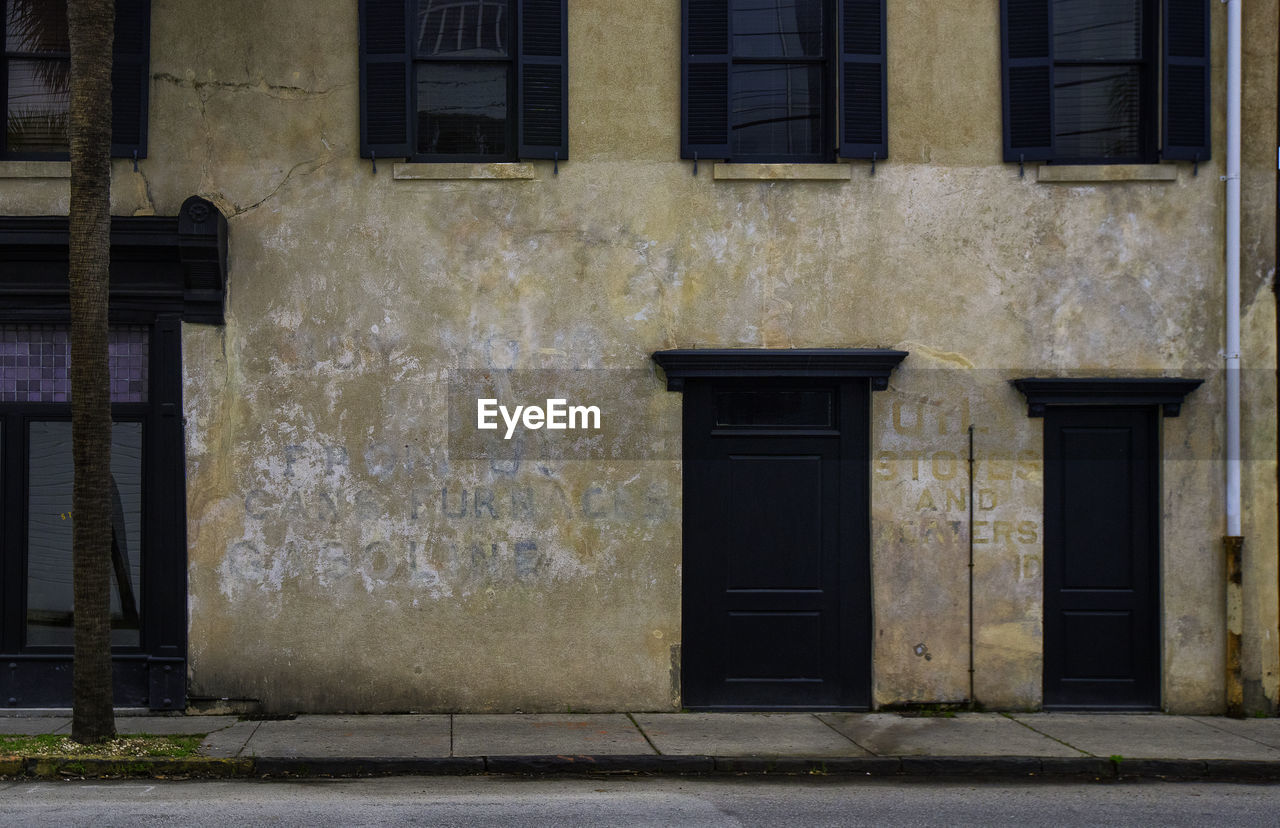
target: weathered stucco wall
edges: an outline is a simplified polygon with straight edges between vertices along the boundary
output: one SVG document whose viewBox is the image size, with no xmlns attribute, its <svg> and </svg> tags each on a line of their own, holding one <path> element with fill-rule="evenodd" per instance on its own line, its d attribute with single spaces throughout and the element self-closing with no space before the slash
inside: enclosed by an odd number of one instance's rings
<svg viewBox="0 0 1280 828">
<path fill-rule="evenodd" d="M 597 405 L 643 408 L 647 428 L 623 460 L 470 460 L 449 454 L 448 379 L 458 369 L 649 369 L 649 353 L 667 347 L 897 347 L 912 353 L 872 403 L 874 698 L 877 705 L 966 700 L 968 678 L 968 426 L 974 425 L 975 700 L 992 708 L 1035 708 L 1041 703 L 1043 426 L 1006 381 L 1023 375 L 1168 373 L 1207 379 L 1163 430 L 1163 700 L 1172 711 L 1221 711 L 1224 657 L 1222 427 L 1222 123 L 1218 114 L 1213 159 L 1164 182 L 1042 183 L 1001 162 L 998 4 L 976 0 L 889 3 L 890 159 L 875 171 L 856 163 L 848 181 L 719 181 L 679 160 L 679 3 L 570 0 L 570 161 L 535 164 L 535 180 L 401 181 L 359 159 L 356 4 L 340 0 L 199 4 L 154 0 L 150 155 L 138 169 L 115 165 L 114 212 L 171 214 L 193 192 L 215 201 L 230 219 L 230 298 L 226 328 L 186 326 L 184 360 L 187 425 L 191 693 L 257 699 L 271 710 L 525 710 L 678 708 L 681 561 L 680 400 L 653 370 L 645 386 L 601 380 Z M 1276 3 L 1247 7 L 1245 225 L 1246 396 L 1246 671 L 1253 709 L 1272 709 L 1277 693 L 1274 239 Z M 66 181 L 3 180 L 4 202 L 15 212 L 65 213 Z M 1223 100 L 1225 16 L 1215 3 L 1215 100 Z"/>
<path fill-rule="evenodd" d="M 1280 530 L 1277 525 L 1277 476 L 1276 299 L 1276 153 L 1280 138 L 1277 134 L 1277 33 L 1280 29 L 1279 3 L 1271 0 L 1243 6 L 1248 32 L 1243 46 L 1242 155 L 1242 188 L 1241 268 L 1242 352 L 1248 355 L 1242 376 L 1242 421 L 1249 424 L 1242 432 L 1244 531 L 1245 536 L 1242 675 L 1246 710 L 1275 714 L 1280 693 L 1280 632 L 1277 628 L 1280 609 L 1274 585 L 1280 582 Z"/>
</svg>

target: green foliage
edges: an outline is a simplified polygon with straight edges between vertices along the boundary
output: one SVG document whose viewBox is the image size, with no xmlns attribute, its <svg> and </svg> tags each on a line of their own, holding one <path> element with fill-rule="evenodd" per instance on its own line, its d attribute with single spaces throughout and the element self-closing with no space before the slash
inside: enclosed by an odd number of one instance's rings
<svg viewBox="0 0 1280 828">
<path fill-rule="evenodd" d="M 62 153 L 69 152 L 69 114 L 65 111 L 58 112 L 43 110 L 14 108 L 8 115 L 7 128 L 7 146 L 13 151 Z"/>
<path fill-rule="evenodd" d="M 0 735 L 0 756 L 42 757 L 59 756 L 77 756 L 99 758 L 131 758 L 154 757 L 185 758 L 196 756 L 205 735 L 158 735 L 140 734 L 125 736 L 99 744 L 81 745 L 65 735 L 51 734 L 35 735 Z"/>
</svg>

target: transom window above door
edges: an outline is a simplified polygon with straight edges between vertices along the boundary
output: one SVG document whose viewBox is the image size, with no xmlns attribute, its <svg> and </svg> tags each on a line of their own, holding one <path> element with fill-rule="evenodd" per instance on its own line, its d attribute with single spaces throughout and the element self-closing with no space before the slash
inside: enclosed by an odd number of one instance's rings
<svg viewBox="0 0 1280 828">
<path fill-rule="evenodd" d="M 66 403 L 70 401 L 70 334 L 65 325 L 45 324 L 0 324 L 0 402 Z M 146 403 L 147 396 L 149 331 L 146 326 L 112 326 L 108 335 L 111 402 L 116 403 Z"/>
</svg>

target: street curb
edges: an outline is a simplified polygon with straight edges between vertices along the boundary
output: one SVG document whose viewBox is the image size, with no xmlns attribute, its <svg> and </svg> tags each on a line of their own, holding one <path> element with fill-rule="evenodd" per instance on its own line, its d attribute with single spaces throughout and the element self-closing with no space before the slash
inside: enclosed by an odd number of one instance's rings
<svg viewBox="0 0 1280 828">
<path fill-rule="evenodd" d="M 83 778 L 261 778 L 265 779 L 404 776 L 498 775 L 544 777 L 624 775 L 647 776 L 827 776 L 890 778 L 951 778 L 968 780 L 1117 781 L 1152 779 L 1171 781 L 1280 781 L 1280 761 L 1260 760 L 1107 759 L 1095 757 L 973 756 L 831 757 L 645 755 L 528 755 L 453 757 L 338 757 L 158 758 L 21 757 L 0 759 L 0 777 L 52 779 Z"/>
<path fill-rule="evenodd" d="M 71 777 L 102 778 L 136 777 L 147 778 L 189 777 L 206 778 L 234 778 L 252 775 L 252 760 L 202 757 L 186 758 L 146 757 L 138 758 L 115 758 L 56 756 L 52 757 L 29 757 L 0 763 L 0 775 L 58 779 Z"/>
<path fill-rule="evenodd" d="M 1114 778 L 1116 774 L 1116 765 L 1110 759 L 1102 758 L 1078 757 L 1042 757 L 1040 772 L 1045 777 L 1085 777 Z"/>
<path fill-rule="evenodd" d="M 632 755 L 489 756 L 484 759 L 487 772 L 496 774 L 531 775 L 633 774 L 638 775 L 692 775 L 713 773 L 717 765 L 712 756 L 643 754 Z"/>
<path fill-rule="evenodd" d="M 405 775 L 428 776 L 473 775 L 486 773 L 484 757 L 423 757 L 419 758 L 367 757 L 258 757 L 250 760 L 251 766 L 248 775 L 263 777 L 351 777 Z"/>
<path fill-rule="evenodd" d="M 1117 776 L 1121 778 L 1146 778 L 1187 779 L 1204 778 L 1208 776 L 1208 760 L 1130 759 L 1126 758 L 1115 762 Z"/>
<path fill-rule="evenodd" d="M 1247 781 L 1274 780 L 1279 779 L 1276 762 L 1265 760 L 1214 760 L 1206 762 L 1208 777 L 1212 779 L 1229 779 L 1235 781 Z"/>
<path fill-rule="evenodd" d="M 983 776 L 1005 778 L 1021 778 L 1038 775 L 1043 771 L 1040 757 L 968 756 L 905 756 L 901 758 L 903 775 L 920 776 Z"/>
<path fill-rule="evenodd" d="M 774 775 L 851 775 L 892 776 L 902 774 L 902 761 L 896 757 L 827 757 L 823 758 L 746 756 L 748 757 L 715 757 L 715 772 L 725 774 Z"/>
</svg>

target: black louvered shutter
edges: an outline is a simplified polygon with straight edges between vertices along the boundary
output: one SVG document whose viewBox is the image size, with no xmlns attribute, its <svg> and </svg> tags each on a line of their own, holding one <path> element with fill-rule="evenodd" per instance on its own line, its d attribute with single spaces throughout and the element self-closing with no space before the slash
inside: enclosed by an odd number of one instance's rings
<svg viewBox="0 0 1280 828">
<path fill-rule="evenodd" d="M 150 0 L 116 0 L 112 76 L 112 157 L 145 157 L 147 148 L 148 96 L 149 80 L 149 44 Z"/>
<path fill-rule="evenodd" d="M 1009 162 L 1049 160 L 1053 157 L 1053 81 L 1051 7 L 1049 0 L 1001 0 L 1002 33 L 1004 161 Z"/>
<path fill-rule="evenodd" d="M 1210 156 L 1209 0 L 1163 0 L 1163 58 L 1164 86 L 1162 142 L 1162 158 L 1168 160 L 1207 160 Z"/>
<path fill-rule="evenodd" d="M 567 0 L 518 0 L 518 143 L 518 156 L 523 159 L 566 159 L 568 155 L 568 93 Z"/>
<path fill-rule="evenodd" d="M 729 85 L 730 69 L 729 0 L 683 0 L 681 158 L 721 159 L 729 157 Z"/>
<path fill-rule="evenodd" d="M 840 56 L 839 85 L 840 156 L 846 158 L 873 158 L 884 159 L 887 155 L 887 93 L 885 0 L 843 0 L 838 4 Z"/>
<path fill-rule="evenodd" d="M 361 157 L 405 158 L 412 154 L 410 123 L 410 97 L 412 65 L 409 37 L 410 28 L 408 8 L 416 4 L 403 0 L 360 0 L 361 114 Z"/>
</svg>

